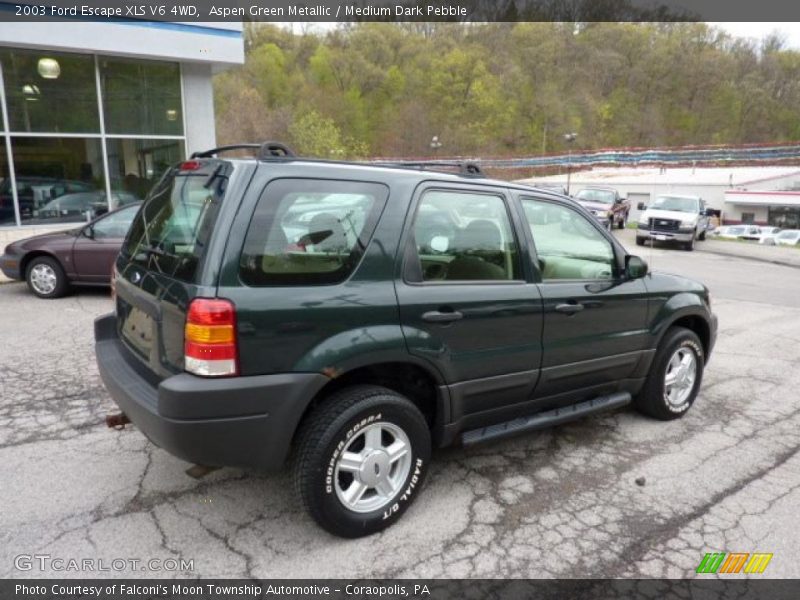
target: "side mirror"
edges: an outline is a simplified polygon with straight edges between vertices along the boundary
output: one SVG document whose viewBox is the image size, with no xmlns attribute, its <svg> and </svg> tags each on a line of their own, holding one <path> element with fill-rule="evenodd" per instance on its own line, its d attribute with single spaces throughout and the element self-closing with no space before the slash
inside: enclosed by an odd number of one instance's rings
<svg viewBox="0 0 800 600">
<path fill-rule="evenodd" d="M 90 239 L 94 239 L 95 238 L 95 234 L 94 229 L 92 225 L 88 225 L 83 228 L 82 233 L 84 236 Z"/>
<path fill-rule="evenodd" d="M 714 209 L 708 208 L 702 213 L 706 216 L 710 217 L 714 216 Z"/>
<path fill-rule="evenodd" d="M 645 203 L 641 202 L 639 202 L 637 206 L 637 209 L 641 211 L 642 211 L 646 210 L 646 206 Z"/>
<path fill-rule="evenodd" d="M 628 255 L 625 259 L 625 274 L 628 279 L 635 279 L 642 278 L 648 273 L 648 266 L 646 262 L 638 256 L 632 255 Z"/>
</svg>

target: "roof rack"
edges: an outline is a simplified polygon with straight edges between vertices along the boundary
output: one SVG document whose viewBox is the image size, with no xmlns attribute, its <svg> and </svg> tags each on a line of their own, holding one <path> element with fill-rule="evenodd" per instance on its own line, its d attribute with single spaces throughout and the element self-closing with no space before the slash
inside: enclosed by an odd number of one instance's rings
<svg viewBox="0 0 800 600">
<path fill-rule="evenodd" d="M 370 163 L 380 166 L 389 166 L 413 168 L 417 168 L 423 170 L 433 170 L 456 169 L 458 173 L 463 176 L 474 177 L 486 177 L 480 166 L 476 162 L 468 161 L 392 161 L 390 162 L 384 162 Z"/>
<path fill-rule="evenodd" d="M 209 158 L 224 152 L 247 149 L 257 150 L 256 155 L 257 159 L 290 158 L 297 157 L 292 149 L 286 145 L 278 142 L 267 141 L 260 144 L 251 143 L 243 144 L 238 144 L 222 146 L 200 152 L 196 152 L 191 155 L 191 159 L 202 158 Z"/>
</svg>

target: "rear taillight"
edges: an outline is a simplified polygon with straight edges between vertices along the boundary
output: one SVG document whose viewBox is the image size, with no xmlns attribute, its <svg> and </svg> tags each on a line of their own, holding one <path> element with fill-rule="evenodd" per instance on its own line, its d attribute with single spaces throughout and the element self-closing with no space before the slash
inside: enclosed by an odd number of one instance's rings
<svg viewBox="0 0 800 600">
<path fill-rule="evenodd" d="M 193 374 L 210 377 L 231 376 L 238 374 L 238 356 L 236 338 L 236 317 L 234 304 L 228 300 L 218 299 L 197 298 L 190 303 L 185 326 L 185 370 Z"/>
</svg>

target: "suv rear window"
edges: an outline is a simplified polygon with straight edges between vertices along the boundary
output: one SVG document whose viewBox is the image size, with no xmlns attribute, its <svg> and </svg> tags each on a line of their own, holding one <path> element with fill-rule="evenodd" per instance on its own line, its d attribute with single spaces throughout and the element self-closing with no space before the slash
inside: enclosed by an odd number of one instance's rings
<svg viewBox="0 0 800 600">
<path fill-rule="evenodd" d="M 248 230 L 240 260 L 240 278 L 246 285 L 257 286 L 313 284 L 330 284 L 340 282 L 350 275 L 363 254 L 388 196 L 388 188 L 382 184 L 323 180 L 282 179 L 271 182 L 260 197 Z"/>
<path fill-rule="evenodd" d="M 195 282 L 198 265 L 205 252 L 224 192 L 224 184 L 231 169 L 230 164 L 219 161 L 208 161 L 198 171 L 182 172 L 174 168 L 153 188 L 132 225 L 123 247 L 122 254 L 131 261 L 184 282 Z"/>
</svg>

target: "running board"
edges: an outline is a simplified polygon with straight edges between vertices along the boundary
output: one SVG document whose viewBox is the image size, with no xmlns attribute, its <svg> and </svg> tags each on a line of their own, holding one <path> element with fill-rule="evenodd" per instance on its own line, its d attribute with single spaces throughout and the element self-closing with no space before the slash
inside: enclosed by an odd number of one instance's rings
<svg viewBox="0 0 800 600">
<path fill-rule="evenodd" d="M 509 436 L 524 432 L 539 430 L 605 411 L 621 407 L 630 403 L 632 399 L 630 392 L 619 392 L 602 396 L 586 401 L 520 418 L 490 426 L 464 432 L 461 437 L 462 444 L 465 446 Z"/>
</svg>

